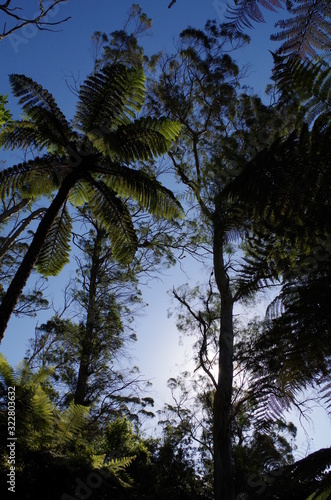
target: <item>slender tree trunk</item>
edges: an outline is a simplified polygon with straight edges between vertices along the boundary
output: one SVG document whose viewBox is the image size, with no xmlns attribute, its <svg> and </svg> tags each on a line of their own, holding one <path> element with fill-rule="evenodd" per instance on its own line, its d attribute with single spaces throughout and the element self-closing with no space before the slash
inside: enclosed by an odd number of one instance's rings
<svg viewBox="0 0 331 500">
<path fill-rule="evenodd" d="M 12 236 L 8 236 L 5 240 L 3 244 L 0 248 L 0 259 L 7 253 L 10 248 L 15 242 L 20 235 L 32 221 L 40 215 L 46 212 L 46 208 L 39 208 L 33 212 L 26 218 L 22 221 L 21 222 L 17 229 Z"/>
<path fill-rule="evenodd" d="M 226 270 L 224 260 L 224 250 L 223 243 L 224 233 L 221 218 L 216 207 L 214 222 L 214 239 L 213 246 L 214 270 L 216 283 L 221 296 L 221 321 L 219 343 L 220 352 L 219 357 L 219 362 L 218 385 L 215 395 L 214 402 L 214 423 L 213 430 L 214 452 L 214 492 L 215 500 L 234 500 L 234 483 L 232 459 L 231 428 L 231 408 L 233 373 L 233 299 L 228 276 Z"/>
<path fill-rule="evenodd" d="M 4 222 L 14 214 L 18 212 L 23 208 L 28 205 L 28 203 L 32 200 L 28 199 L 24 199 L 15 205 L 11 208 L 6 210 L 1 214 L 0 215 L 0 224 L 4 223 Z"/>
<path fill-rule="evenodd" d="M 82 405 L 89 404 L 86 400 L 88 381 L 90 374 L 90 364 L 93 352 L 96 309 L 96 303 L 97 281 L 100 265 L 100 256 L 102 237 L 101 231 L 97 230 L 96 236 L 94 242 L 92 257 L 90 276 L 88 304 L 86 326 L 84 336 L 82 340 L 82 347 L 77 384 L 74 399 L 75 403 Z"/>
<path fill-rule="evenodd" d="M 35 264 L 48 232 L 56 217 L 66 200 L 71 189 L 74 185 L 79 176 L 79 172 L 75 170 L 68 175 L 64 180 L 57 194 L 41 220 L 31 243 L 4 297 L 0 306 L 0 342 L 2 340 L 10 318 L 13 312 L 19 298 Z"/>
</svg>

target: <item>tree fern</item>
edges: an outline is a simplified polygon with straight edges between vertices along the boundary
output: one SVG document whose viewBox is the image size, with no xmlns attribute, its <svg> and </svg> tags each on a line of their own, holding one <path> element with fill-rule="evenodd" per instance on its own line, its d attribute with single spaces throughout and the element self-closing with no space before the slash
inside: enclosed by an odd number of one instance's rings
<svg viewBox="0 0 331 500">
<path fill-rule="evenodd" d="M 0 133 L 0 145 L 6 148 L 24 147 L 30 143 L 41 150 L 47 149 L 47 155 L 0 172 L 1 189 L 0 196 L 7 196 L 17 191 L 24 197 L 34 197 L 51 194 L 58 189 L 57 193 L 41 220 L 31 244 L 0 306 L 0 337 L 2 338 L 7 322 L 28 277 L 39 256 L 37 268 L 48 275 L 57 274 L 68 260 L 69 250 L 70 220 L 67 212 L 63 208 L 68 200 L 77 205 L 87 202 L 95 216 L 99 218 L 109 237 L 116 257 L 126 262 L 133 258 L 138 243 L 130 213 L 126 205 L 126 198 L 138 199 L 141 206 L 147 201 L 146 209 L 161 215 L 173 218 L 182 214 L 181 206 L 170 192 L 154 180 L 132 170 L 131 181 L 118 181 L 122 177 L 129 176 L 130 170 L 127 163 L 141 159 L 148 160 L 166 152 L 181 129 L 176 123 L 164 118 L 158 120 L 137 118 L 137 113 L 141 110 L 145 95 L 143 69 L 128 69 L 119 64 L 105 66 L 88 77 L 81 88 L 74 123 L 80 131 L 70 126 L 49 92 L 30 79 L 22 75 L 11 75 L 11 82 L 14 94 L 19 98 L 25 112 L 25 119 L 12 125 L 8 124 Z M 113 167 L 115 158 L 124 168 Z M 132 193 L 127 192 L 130 185 L 135 186 Z"/>
<path fill-rule="evenodd" d="M 54 439 L 55 425 L 55 411 L 54 406 L 49 397 L 45 392 L 40 385 L 32 386 L 33 395 L 29 401 L 27 408 L 33 419 L 25 436 L 25 444 L 32 450 L 37 450 L 44 447 L 48 448 Z"/>
<path fill-rule="evenodd" d="M 299 499 L 312 500 L 329 500 L 331 497 L 330 489 L 331 477 L 330 469 L 331 459 L 331 448 L 323 448 L 308 455 L 304 458 L 273 472 L 273 479 L 264 491 L 262 496 L 267 500 L 275 498 Z"/>
<path fill-rule="evenodd" d="M 0 377 L 1 383 L 5 384 L 6 387 L 13 386 L 15 386 L 16 382 L 15 373 L 14 375 L 14 370 L 10 365 L 3 354 L 1 352 L 0 354 Z"/>
</svg>

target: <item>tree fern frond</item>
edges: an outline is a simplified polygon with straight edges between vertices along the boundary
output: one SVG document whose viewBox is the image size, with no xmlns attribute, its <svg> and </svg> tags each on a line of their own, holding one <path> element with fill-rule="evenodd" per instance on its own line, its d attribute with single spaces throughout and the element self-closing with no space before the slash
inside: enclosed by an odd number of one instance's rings
<svg viewBox="0 0 331 500">
<path fill-rule="evenodd" d="M 130 212 L 124 202 L 118 197 L 116 192 L 114 191 L 103 182 L 91 179 L 91 184 L 95 188 L 88 193 L 88 203 L 91 211 L 104 228 L 111 242 L 112 250 L 115 258 L 122 262 L 131 262 L 137 249 L 137 236 L 133 224 Z"/>
<path fill-rule="evenodd" d="M 282 295 L 277 295 L 271 302 L 267 307 L 265 315 L 268 320 L 273 320 L 280 317 L 284 312 L 284 306 L 282 298 Z"/>
<path fill-rule="evenodd" d="M 50 134 L 50 136 L 62 145 L 67 145 L 72 137 L 72 130 L 64 115 L 57 105 L 52 95 L 40 85 L 24 75 L 12 74 L 10 78 L 11 87 L 14 95 L 19 98 L 19 101 L 28 117 L 42 129 L 42 132 Z"/>
<path fill-rule="evenodd" d="M 227 24 L 229 31 L 235 33 L 240 33 L 245 28 L 253 28 L 252 22 L 264 22 L 264 18 L 259 6 L 259 5 L 271 11 L 276 11 L 276 8 L 282 8 L 282 4 L 284 0 L 236 0 L 236 7 L 227 7 L 229 21 Z"/>
<path fill-rule="evenodd" d="M 68 200 L 74 207 L 81 207 L 88 201 L 88 197 L 87 193 L 89 188 L 87 183 L 83 180 L 80 180 L 76 182 L 76 183 L 69 193 Z"/>
<path fill-rule="evenodd" d="M 123 457 L 115 459 L 112 459 L 105 464 L 104 466 L 105 466 L 109 469 L 115 474 L 131 465 L 132 463 L 136 458 L 136 456 L 131 456 L 129 457 Z"/>
<path fill-rule="evenodd" d="M 114 160 L 121 159 L 128 162 L 140 160 L 146 160 L 166 153 L 169 149 L 173 140 L 178 136 L 181 127 L 178 123 L 166 118 L 157 119 L 148 117 L 138 119 L 131 123 L 119 127 L 115 132 L 102 134 L 97 129 L 87 134 L 96 149 L 104 155 L 109 157 Z"/>
<path fill-rule="evenodd" d="M 226 24 L 230 33 L 238 34 L 245 28 L 252 28 L 252 22 L 264 22 L 264 18 L 259 5 L 269 10 L 275 11 L 285 5 L 287 10 L 292 17 L 278 22 L 275 27 L 281 28 L 279 32 L 271 36 L 272 40 L 283 42 L 277 52 L 280 55 L 288 57 L 296 56 L 302 59 L 314 58 L 321 52 L 330 54 L 331 46 L 331 9 L 329 0 L 298 0 L 291 2 L 284 0 L 235 0 L 236 7 L 228 7 L 229 17 L 230 21 Z"/>
<path fill-rule="evenodd" d="M 48 378 L 54 374 L 54 366 L 44 366 L 37 371 L 36 372 L 32 372 L 31 368 L 28 362 L 25 359 L 19 363 L 16 370 L 17 376 L 19 380 L 20 385 L 23 385 L 27 387 L 33 387 L 38 386 L 44 383 Z"/>
<path fill-rule="evenodd" d="M 289 6 L 287 10 L 293 17 L 276 23 L 276 27 L 280 27 L 282 31 L 276 34 L 271 36 L 271 40 L 282 41 L 283 43 L 277 52 L 282 55 L 289 56 L 298 56 L 304 60 L 308 57 L 315 58 L 319 51 L 330 51 L 331 47 L 331 11 L 330 2 L 323 0 L 296 0 L 296 2 Z"/>
<path fill-rule="evenodd" d="M 46 138 L 39 133 L 38 127 L 35 123 L 28 121 L 11 121 L 4 127 L 0 133 L 0 146 L 8 150 L 13 150 L 16 148 L 20 148 L 24 149 L 28 147 L 36 147 L 39 151 L 49 146 L 51 142 L 49 138 Z"/>
<path fill-rule="evenodd" d="M 40 449 L 42 446 L 47 445 L 51 442 L 54 436 L 55 417 L 54 410 L 54 406 L 49 397 L 39 385 L 37 386 L 33 386 L 33 395 L 28 404 L 29 410 L 34 417 L 34 430 L 26 436 L 26 442 L 31 449 Z"/>
<path fill-rule="evenodd" d="M 103 175 L 103 181 L 112 189 L 122 196 L 127 197 L 131 197 L 135 200 L 145 209 L 158 216 L 162 216 L 171 219 L 182 217 L 184 212 L 180 204 L 176 199 L 172 192 L 166 188 L 155 179 L 141 171 L 131 169 L 122 165 L 116 166 L 114 163 L 110 169 L 112 173 Z"/>
<path fill-rule="evenodd" d="M 330 500 L 331 494 L 331 475 L 330 471 L 331 459 L 331 448 L 326 448 L 313 452 L 302 459 L 284 467 L 277 471 L 276 469 L 273 478 L 277 478 L 270 483 L 264 491 L 264 498 L 297 498 L 309 500 Z"/>
<path fill-rule="evenodd" d="M 93 74 L 86 79 L 80 90 L 76 116 L 76 121 L 85 133 L 96 129 L 102 133 L 115 130 L 121 125 L 128 124 L 137 111 L 139 112 L 143 104 L 145 96 L 145 77 L 142 69 L 128 69 L 122 65 L 118 64 L 103 67 L 99 72 Z"/>
<path fill-rule="evenodd" d="M 296 57 L 286 58 L 273 54 L 274 60 L 273 79 L 276 81 L 279 88 L 285 95 L 292 91 L 298 95 L 306 110 L 306 119 L 308 123 L 312 123 L 319 115 L 324 115 L 326 122 L 330 121 L 331 111 L 331 69 L 326 62 L 313 62 L 308 60 L 304 61 Z"/>
<path fill-rule="evenodd" d="M 3 353 L 0 353 L 0 381 L 2 381 L 5 383 L 6 387 L 10 386 L 14 386 L 16 383 L 16 379 L 14 371 L 12 367 L 11 367 Z"/>
<path fill-rule="evenodd" d="M 74 404 L 72 401 L 66 411 L 62 413 L 62 418 L 58 421 L 57 428 L 57 433 L 56 440 L 60 446 L 69 442 L 74 439 L 77 440 L 79 436 L 79 434 L 86 424 L 88 413 L 89 415 L 89 407 Z"/>
<path fill-rule="evenodd" d="M 256 220 L 262 216 L 262 220 L 268 224 L 276 232 L 276 224 L 279 224 L 279 235 L 281 235 L 280 228 L 283 223 L 295 220 L 296 226 L 303 217 L 304 209 L 308 205 L 312 205 L 317 196 L 322 196 L 321 188 L 329 183 L 330 148 L 328 146 L 331 136 L 331 126 L 326 125 L 322 127 L 319 121 L 314 126 L 311 134 L 306 125 L 299 134 L 296 130 L 286 139 L 277 141 L 269 148 L 259 153 L 247 166 L 237 178 L 224 189 L 224 194 L 228 193 L 234 199 L 243 204 L 248 203 L 250 212 L 249 217 L 252 218 L 252 207 L 258 207 L 256 214 Z M 302 231 L 307 222 L 306 218 L 302 223 Z M 301 228 L 296 227 L 296 231 Z"/>
<path fill-rule="evenodd" d="M 319 390 L 320 397 L 325 401 L 326 408 L 331 415 L 331 384 L 330 377 L 327 381 L 323 381 Z"/>
<path fill-rule="evenodd" d="M 5 198 L 16 192 L 20 193 L 21 198 L 31 198 L 43 195 L 51 194 L 59 185 L 60 180 L 59 175 L 55 175 L 56 172 L 61 173 L 61 167 L 57 167 L 59 164 L 59 157 L 55 155 L 46 155 L 12 167 L 5 169 L 0 172 L 0 197 Z"/>
<path fill-rule="evenodd" d="M 70 252 L 70 245 L 72 226 L 72 220 L 65 205 L 58 216 L 57 216 L 50 229 L 45 240 L 37 260 L 36 265 L 38 272 L 46 276 L 56 276 L 61 271 L 65 264 L 69 262 Z"/>
</svg>

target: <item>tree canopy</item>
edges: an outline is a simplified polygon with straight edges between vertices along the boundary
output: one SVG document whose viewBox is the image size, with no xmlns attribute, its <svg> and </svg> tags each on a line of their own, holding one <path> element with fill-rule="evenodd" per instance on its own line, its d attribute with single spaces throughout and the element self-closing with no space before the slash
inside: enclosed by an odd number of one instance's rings
<svg viewBox="0 0 331 500">
<path fill-rule="evenodd" d="M 16 73 L 9 76 L 13 94 L 18 100 L 24 115 L 13 120 L 6 96 L 0 96 L 0 148 L 12 152 L 0 172 L 0 278 L 0 321 L 1 339 L 11 314 L 38 319 L 23 361 L 15 369 L 0 355 L 0 457 L 2 479 L 16 477 L 18 495 L 34 499 L 42 488 L 44 499 L 71 499 L 95 494 L 96 498 L 225 500 L 289 498 L 307 500 L 331 498 L 330 447 L 299 454 L 296 444 L 297 427 L 291 420 L 294 409 L 304 418 L 311 405 L 318 403 L 330 417 L 331 344 L 330 339 L 330 104 L 330 3 L 320 0 L 277 1 L 239 0 L 229 9 L 227 22 L 208 21 L 203 29 L 190 26 L 181 32 L 171 52 L 145 53 L 139 38 L 151 28 L 151 19 L 134 3 L 124 28 L 107 34 L 97 30 L 92 37 L 93 71 L 73 91 L 77 112 L 70 121 L 59 108 L 52 94 L 30 77 Z M 199 280 L 173 288 L 172 295 L 179 335 L 190 337 L 190 368 L 168 378 L 169 400 L 155 409 L 149 381 L 141 374 L 131 353 L 142 303 L 142 284 L 173 264 L 184 269 L 187 256 Z M 236 62 L 236 54 L 250 41 L 245 31 L 263 20 L 263 8 L 275 11 L 285 6 L 288 15 L 273 38 L 281 44 L 274 54 L 273 81 L 264 100 L 246 85 L 247 69 Z M 58 275 L 70 259 L 74 271 L 55 303 L 46 292 L 47 278 Z M 254 317 L 256 304 L 266 290 L 269 298 L 264 317 Z M 18 445 L 7 446 L 9 428 L 17 440 Z M 158 419 L 157 431 L 146 433 L 146 429 Z M 14 160 L 17 149 L 24 155 L 20 164 Z M 8 421 L 16 415 L 17 429 Z M 157 336 L 160 324 L 156 322 L 153 335 Z M 24 290 L 29 276 L 33 286 Z M 169 4 L 174 14 L 177 1 Z M 152 354 L 161 360 L 162 351 Z"/>
</svg>

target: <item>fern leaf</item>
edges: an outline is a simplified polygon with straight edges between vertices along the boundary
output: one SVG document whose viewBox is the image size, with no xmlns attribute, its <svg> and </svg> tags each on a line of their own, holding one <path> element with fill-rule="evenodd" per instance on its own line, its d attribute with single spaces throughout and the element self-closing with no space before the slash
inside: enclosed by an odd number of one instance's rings
<svg viewBox="0 0 331 500">
<path fill-rule="evenodd" d="M 278 54 L 288 56 L 297 56 L 303 59 L 308 57 L 315 58 L 319 51 L 330 51 L 331 47 L 331 11 L 330 2 L 323 0 L 297 0 L 294 4 L 289 6 L 287 10 L 293 17 L 276 23 L 276 27 L 280 27 L 282 31 L 276 34 L 271 36 L 271 40 L 282 41 L 283 43 L 278 51 Z"/>
<path fill-rule="evenodd" d="M 57 438 L 56 440 L 60 445 L 65 444 L 73 440 L 78 440 L 79 434 L 86 424 L 86 420 L 89 413 L 89 407 L 73 404 L 75 403 L 70 403 L 68 409 L 63 413 L 61 418 L 58 423 L 57 434 Z"/>
<path fill-rule="evenodd" d="M 13 369 L 8 362 L 5 356 L 1 353 L 0 354 L 0 381 L 2 381 L 5 383 L 6 387 L 10 386 L 14 386 L 16 383 L 16 379 L 15 374 Z"/>
<path fill-rule="evenodd" d="M 129 162 L 140 160 L 147 160 L 165 153 L 169 150 L 171 143 L 178 135 L 181 128 L 179 124 L 166 118 L 157 119 L 153 118 L 142 118 L 130 123 L 119 127 L 115 132 L 102 134 L 98 131 L 92 131 L 87 135 L 96 149 L 104 155 L 109 157 L 113 160 L 120 160 Z"/>
<path fill-rule="evenodd" d="M 102 176 L 104 182 L 121 196 L 130 197 L 138 202 L 140 206 L 147 210 L 151 213 L 155 215 L 172 219 L 183 217 L 183 210 L 180 204 L 176 199 L 172 192 L 166 188 L 155 179 L 141 171 L 131 169 L 122 165 L 117 166 L 113 163 L 109 174 L 105 168 L 105 175 Z"/>
<path fill-rule="evenodd" d="M 132 463 L 136 458 L 136 456 L 132 456 L 128 457 L 123 457 L 115 459 L 113 459 L 107 462 L 106 467 L 110 470 L 115 474 L 131 465 Z"/>
<path fill-rule="evenodd" d="M 49 231 L 39 255 L 36 265 L 38 272 L 46 276 L 55 276 L 61 271 L 65 264 L 69 262 L 71 233 L 72 229 L 72 220 L 66 207 L 64 206 L 61 211 L 61 212 L 56 218 Z"/>
<path fill-rule="evenodd" d="M 95 129 L 102 132 L 107 131 L 111 132 L 115 130 L 121 125 L 128 124 L 137 111 L 138 113 L 143 105 L 145 94 L 145 77 L 142 69 L 128 69 L 119 64 L 104 66 L 99 72 L 95 73 L 86 80 L 80 90 L 79 96 L 80 100 L 77 107 L 76 121 L 84 132 L 89 132 Z"/>
<path fill-rule="evenodd" d="M 29 121 L 10 121 L 3 129 L 0 134 L 0 146 L 8 150 L 13 150 L 16 148 L 20 148 L 24 149 L 32 146 L 33 147 L 40 151 L 45 147 L 49 146 L 51 142 L 49 138 L 43 137 L 39 132 L 38 126 L 36 124 Z"/>
<path fill-rule="evenodd" d="M 121 201 L 116 192 L 107 186 L 104 182 L 91 179 L 91 184 L 95 188 L 88 193 L 88 203 L 91 211 L 104 228 L 111 242 L 112 250 L 115 258 L 122 262 L 130 262 L 133 258 L 137 249 L 137 238 L 130 213 L 125 203 Z"/>
<path fill-rule="evenodd" d="M 245 28 L 253 28 L 252 22 L 257 22 L 259 23 L 264 22 L 264 18 L 259 6 L 259 5 L 273 12 L 278 8 L 282 8 L 283 0 L 236 0 L 236 7 L 227 7 L 228 14 L 227 18 L 231 20 L 227 24 L 229 30 L 236 34 L 240 33 Z"/>
<path fill-rule="evenodd" d="M 87 193 L 88 191 L 88 187 L 87 183 L 82 180 L 78 181 L 77 181 L 73 188 L 71 190 L 68 197 L 68 201 L 75 207 L 81 207 L 88 201 L 88 197 Z"/>
<path fill-rule="evenodd" d="M 6 169 L 0 171 L 0 197 L 5 198 L 19 191 L 21 198 L 33 198 L 38 196 L 51 194 L 59 185 L 59 176 L 55 176 L 55 165 L 59 165 L 59 156 L 47 155 Z"/>
<path fill-rule="evenodd" d="M 326 122 L 330 121 L 331 111 L 331 68 L 324 62 L 313 62 L 308 60 L 304 61 L 295 57 L 287 59 L 273 54 L 274 58 L 274 63 L 273 78 L 284 95 L 286 95 L 292 91 L 298 95 L 306 110 L 306 119 L 308 123 L 312 123 L 317 117 L 323 115 Z"/>
<path fill-rule="evenodd" d="M 29 402 L 29 410 L 33 416 L 33 431 L 26 436 L 26 441 L 31 449 L 40 449 L 43 445 L 48 445 L 52 442 L 54 434 L 55 417 L 53 404 L 49 398 L 49 397 L 40 386 L 33 385 L 33 396 Z"/>
<path fill-rule="evenodd" d="M 19 102 L 22 106 L 26 114 L 40 129 L 40 135 L 49 136 L 53 142 L 66 146 L 72 138 L 73 133 L 71 128 L 64 115 L 57 105 L 52 95 L 40 85 L 24 75 L 16 74 L 11 74 L 10 79 L 11 87 L 14 95 L 19 98 Z"/>
</svg>

